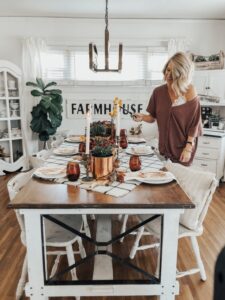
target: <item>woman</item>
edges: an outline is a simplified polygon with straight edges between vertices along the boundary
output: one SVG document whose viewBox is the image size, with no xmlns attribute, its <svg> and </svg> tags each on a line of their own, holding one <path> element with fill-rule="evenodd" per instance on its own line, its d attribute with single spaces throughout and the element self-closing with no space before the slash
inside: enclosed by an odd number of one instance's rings
<svg viewBox="0 0 225 300">
<path fill-rule="evenodd" d="M 170 58 L 163 69 L 164 79 L 167 83 L 158 87 L 154 90 L 149 102 L 147 109 L 148 114 L 135 114 L 133 118 L 136 122 L 144 121 L 150 123 L 157 121 L 159 133 L 159 150 L 161 154 L 175 162 L 179 162 L 184 165 L 189 165 L 192 163 L 197 147 L 197 137 L 202 134 L 201 115 L 201 110 L 199 100 L 195 89 L 191 82 L 193 68 L 193 64 L 186 54 L 181 52 L 178 52 Z"/>
</svg>

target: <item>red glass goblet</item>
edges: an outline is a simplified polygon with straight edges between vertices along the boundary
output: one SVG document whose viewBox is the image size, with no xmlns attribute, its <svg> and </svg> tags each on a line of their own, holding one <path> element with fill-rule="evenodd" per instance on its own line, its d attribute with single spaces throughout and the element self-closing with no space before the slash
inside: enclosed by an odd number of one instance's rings
<svg viewBox="0 0 225 300">
<path fill-rule="evenodd" d="M 121 136 L 120 139 L 120 146 L 122 149 L 126 149 L 128 146 L 128 141 L 126 136 Z"/>
<path fill-rule="evenodd" d="M 125 129 L 121 129 L 120 132 L 120 137 L 125 136 L 127 137 L 127 130 Z"/>
<path fill-rule="evenodd" d="M 128 146 L 127 134 L 127 130 L 125 129 L 121 129 L 120 132 L 120 146 L 122 149 L 126 149 Z"/>
<path fill-rule="evenodd" d="M 141 169 L 141 161 L 138 155 L 132 155 L 130 158 L 129 162 L 129 166 L 131 171 L 137 171 Z"/>
<path fill-rule="evenodd" d="M 68 162 L 67 167 L 67 177 L 69 180 L 70 181 L 77 181 L 80 175 L 80 167 L 78 163 L 76 162 Z"/>
</svg>

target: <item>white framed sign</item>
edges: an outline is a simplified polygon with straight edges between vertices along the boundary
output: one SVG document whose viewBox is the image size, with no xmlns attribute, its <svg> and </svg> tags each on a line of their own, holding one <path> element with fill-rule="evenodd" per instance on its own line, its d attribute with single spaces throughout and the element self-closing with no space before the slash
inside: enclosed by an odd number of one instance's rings
<svg viewBox="0 0 225 300">
<path fill-rule="evenodd" d="M 67 118 L 70 119 L 75 119 L 79 118 L 83 119 L 88 111 L 89 105 L 92 105 L 92 116 L 95 120 L 95 118 L 99 119 L 108 117 L 113 108 L 113 100 L 111 99 L 106 99 L 102 100 L 98 99 L 85 100 L 83 99 L 81 100 L 73 98 L 70 98 L 66 100 L 66 106 Z M 142 102 L 138 101 L 139 102 L 129 99 L 123 101 L 123 109 L 121 109 L 121 118 L 130 118 L 130 113 L 141 113 L 146 109 L 145 105 L 145 101 Z"/>
</svg>

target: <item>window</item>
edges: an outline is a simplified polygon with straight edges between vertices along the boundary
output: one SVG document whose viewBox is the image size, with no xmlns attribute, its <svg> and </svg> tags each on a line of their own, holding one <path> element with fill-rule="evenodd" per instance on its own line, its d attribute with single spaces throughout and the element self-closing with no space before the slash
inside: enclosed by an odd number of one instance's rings
<svg viewBox="0 0 225 300">
<path fill-rule="evenodd" d="M 70 49 L 58 49 L 50 48 L 44 56 L 44 68 L 43 77 L 49 80 L 64 80 L 68 81 L 71 80 L 76 81 L 79 85 L 79 82 L 115 82 L 122 84 L 138 82 L 143 83 L 146 81 L 159 81 L 163 79 L 162 69 L 168 57 L 167 51 L 150 52 L 147 47 L 141 47 L 139 48 L 133 48 L 125 49 L 123 53 L 123 67 L 121 73 L 113 72 L 94 72 L 89 69 L 89 58 L 87 49 L 76 48 Z M 117 50 L 110 50 L 109 61 L 110 68 L 117 68 L 118 60 L 118 54 Z M 98 53 L 98 68 L 104 68 L 104 51 Z"/>
<path fill-rule="evenodd" d="M 42 57 L 44 58 L 42 59 L 43 65 L 43 78 L 49 79 L 60 80 L 74 80 L 74 70 L 75 64 L 74 57 L 73 53 L 67 50 L 63 50 L 51 49 L 46 53 L 44 53 Z"/>
<path fill-rule="evenodd" d="M 160 52 L 162 53 L 150 53 L 148 56 L 148 78 L 151 80 L 163 80 L 163 73 L 162 73 L 164 66 L 168 59 L 168 54 L 164 52 Z"/>
<path fill-rule="evenodd" d="M 89 69 L 89 57 L 87 52 L 79 52 L 75 53 L 75 79 L 85 81 L 83 80 L 100 81 L 131 81 L 143 79 L 145 78 L 144 69 L 144 59 L 143 55 L 139 52 L 125 52 L 124 50 L 123 57 L 123 67 L 121 73 L 113 72 L 94 72 Z M 115 51 L 111 51 L 109 58 L 109 68 L 117 68 L 118 60 L 118 53 Z M 100 52 L 98 55 L 98 68 L 104 68 L 105 64 L 104 59 L 104 53 Z"/>
</svg>

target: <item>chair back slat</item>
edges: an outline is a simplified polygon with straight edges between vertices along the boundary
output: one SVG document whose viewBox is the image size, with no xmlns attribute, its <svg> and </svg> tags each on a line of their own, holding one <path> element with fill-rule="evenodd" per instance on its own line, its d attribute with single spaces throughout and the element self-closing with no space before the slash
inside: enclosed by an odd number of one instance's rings
<svg viewBox="0 0 225 300">
<path fill-rule="evenodd" d="M 33 168 L 31 171 L 24 173 L 20 173 L 16 175 L 9 180 L 7 184 L 7 187 L 9 195 L 10 201 L 14 201 L 13 200 L 18 192 L 21 190 L 30 179 L 34 171 Z M 25 228 L 24 223 L 24 219 L 22 215 L 20 214 L 18 210 L 15 210 L 16 215 L 21 231 L 21 240 L 24 245 L 26 245 Z"/>
<path fill-rule="evenodd" d="M 213 197 L 215 191 L 218 184 L 218 180 L 216 178 L 214 173 L 197 170 L 191 167 L 186 167 L 179 164 L 168 162 L 165 167 L 176 177 L 177 181 L 181 187 L 195 205 L 195 209 L 186 209 L 184 213 L 180 218 L 180 224 L 192 230 L 200 230 L 208 209 L 210 203 Z"/>
</svg>

